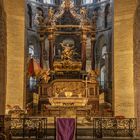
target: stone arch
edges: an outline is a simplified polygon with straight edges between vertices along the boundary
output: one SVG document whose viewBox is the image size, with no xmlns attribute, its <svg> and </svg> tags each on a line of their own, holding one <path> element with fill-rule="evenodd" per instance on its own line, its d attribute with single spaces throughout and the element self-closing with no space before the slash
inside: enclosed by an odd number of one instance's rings
<svg viewBox="0 0 140 140">
<path fill-rule="evenodd" d="M 27 59 L 26 64 L 26 73 L 30 72 L 29 71 L 29 67 L 33 61 L 34 61 L 39 64 L 40 50 L 39 38 L 38 37 L 36 34 L 29 32 L 28 31 L 29 37 L 28 35 L 26 50 L 27 48 L 26 53 L 26 61 Z M 25 107 L 29 106 L 31 104 L 32 106 L 31 102 L 33 97 L 32 97 L 33 95 L 32 94 L 34 91 L 35 93 L 37 89 L 36 87 L 37 83 L 36 78 L 32 75 L 29 76 L 27 73 L 26 78 L 25 84 L 26 88 L 26 94 L 25 92 L 26 97 L 25 102 Z M 33 54 L 31 56 L 30 52 L 31 54 L 33 50 Z M 33 57 L 34 59 L 34 60 L 32 59 Z"/>
<path fill-rule="evenodd" d="M 105 60 L 102 55 L 103 53 L 104 46 L 105 48 L 107 43 L 106 38 L 104 34 L 101 34 L 97 39 L 95 46 L 95 68 L 99 70 L 100 72 L 99 77 L 99 81 L 102 89 L 103 88 L 105 87 L 102 87 L 102 82 L 104 81 L 101 81 L 102 77 L 102 74 L 106 74 L 102 72 L 103 69 L 102 68 L 106 69 L 105 66 Z"/>
<path fill-rule="evenodd" d="M 96 22 L 96 25 L 98 29 L 102 27 L 102 17 L 101 16 L 102 8 L 99 6 L 100 7 L 96 7 L 94 10 L 94 14 Z"/>
<path fill-rule="evenodd" d="M 106 45 L 107 45 L 107 41 L 105 36 L 106 35 L 102 34 L 98 37 L 97 36 L 97 40 L 95 46 L 95 61 L 96 65 L 100 60 L 102 58 L 100 58 L 102 55 L 102 47 Z M 97 64 L 96 66 L 97 69 Z"/>
<path fill-rule="evenodd" d="M 97 40 L 95 46 L 95 65 L 96 69 L 98 69 L 100 73 L 98 78 L 100 83 L 101 88 L 105 93 L 105 101 L 111 103 L 112 105 L 112 76 L 109 76 L 113 74 L 109 72 L 112 72 L 112 57 L 108 57 L 110 56 L 110 48 L 111 48 L 108 34 L 104 33 L 103 33 L 101 34 L 97 37 Z M 103 78 L 102 75 L 104 75 L 104 80 Z M 102 78 L 103 80 L 102 82 Z"/>
<path fill-rule="evenodd" d="M 36 7 L 37 13 L 38 11 L 41 15 L 42 16 L 44 17 L 44 10 L 40 7 Z"/>
</svg>

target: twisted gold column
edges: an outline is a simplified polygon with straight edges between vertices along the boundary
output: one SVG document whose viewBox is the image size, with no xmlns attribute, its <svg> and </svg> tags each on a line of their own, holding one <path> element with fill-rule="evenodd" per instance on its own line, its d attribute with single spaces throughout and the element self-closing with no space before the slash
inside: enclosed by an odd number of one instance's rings
<svg viewBox="0 0 140 140">
<path fill-rule="evenodd" d="M 83 31 L 82 36 L 82 47 L 81 52 L 82 66 L 82 70 L 86 70 L 86 48 L 87 40 L 87 36 L 86 31 Z"/>
</svg>

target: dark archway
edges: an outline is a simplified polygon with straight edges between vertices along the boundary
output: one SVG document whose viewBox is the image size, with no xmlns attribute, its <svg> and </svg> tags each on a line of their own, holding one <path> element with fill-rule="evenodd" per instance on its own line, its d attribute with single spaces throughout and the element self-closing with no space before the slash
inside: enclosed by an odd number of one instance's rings
<svg viewBox="0 0 140 140">
<path fill-rule="evenodd" d="M 104 15 L 105 13 L 105 17 L 103 18 L 105 18 L 104 22 L 106 22 L 104 24 L 106 29 L 108 27 L 108 23 L 109 21 L 108 20 L 110 12 L 110 4 L 107 4 L 105 8 Z"/>
<path fill-rule="evenodd" d="M 32 28 L 32 9 L 30 5 L 28 3 L 27 5 L 28 13 L 28 17 L 29 21 L 28 19 L 28 24 L 29 28 Z"/>
<path fill-rule="evenodd" d="M 112 46 L 107 42 L 110 42 L 109 38 L 104 34 L 101 34 L 97 39 L 95 46 L 95 68 L 98 69 L 99 73 L 99 78 L 98 78 L 102 91 L 104 91 L 105 95 L 105 101 L 111 103 L 112 105 L 112 78 L 113 77 L 109 76 L 113 74 L 109 72 L 112 72 L 112 57 L 110 57 L 110 49 Z"/>
</svg>

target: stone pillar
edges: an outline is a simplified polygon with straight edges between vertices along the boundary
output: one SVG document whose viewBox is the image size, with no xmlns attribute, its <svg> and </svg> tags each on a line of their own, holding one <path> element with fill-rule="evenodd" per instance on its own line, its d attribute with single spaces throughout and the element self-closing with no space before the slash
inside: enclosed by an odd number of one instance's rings
<svg viewBox="0 0 140 140">
<path fill-rule="evenodd" d="M 43 68 L 44 61 L 44 57 L 45 47 L 45 41 L 46 40 L 42 39 L 40 41 L 40 67 Z"/>
<path fill-rule="evenodd" d="M 24 58 L 25 52 L 24 54 L 25 48 L 25 0 L 4 0 L 6 5 L 7 23 L 7 77 L 6 96 L 6 105 L 14 106 L 17 105 L 21 108 L 23 109 L 24 101 L 24 78 L 25 74 L 24 67 Z"/>
<path fill-rule="evenodd" d="M 0 0 L 0 115 L 4 115 L 5 113 L 5 106 L 6 90 L 6 14 L 5 12 L 3 0 Z"/>
<path fill-rule="evenodd" d="M 86 49 L 87 37 L 87 33 L 86 30 L 85 32 L 83 28 L 82 35 L 82 40 L 81 38 L 82 44 L 81 54 L 82 64 L 82 70 L 86 70 Z"/>
<path fill-rule="evenodd" d="M 49 64 L 50 70 L 53 70 L 54 54 L 54 37 L 52 33 L 51 33 L 48 38 L 49 42 Z"/>
<path fill-rule="evenodd" d="M 95 45 L 95 35 L 92 35 L 91 38 L 91 66 L 92 70 L 95 70 L 95 47 L 94 49 Z"/>
<path fill-rule="evenodd" d="M 115 116 L 124 116 L 128 118 L 130 117 L 134 117 L 135 116 L 134 103 L 134 97 L 135 99 L 134 92 L 134 83 L 133 78 L 134 80 L 133 69 L 133 28 L 134 18 L 134 14 L 136 7 L 136 1 L 134 0 L 115 0 L 114 9 L 114 85 L 114 95 L 113 99 L 114 103 L 114 110 Z"/>
<path fill-rule="evenodd" d="M 140 136 L 140 0 L 138 0 L 137 8 L 135 14 L 134 29 L 134 83 L 135 99 L 135 107 L 137 122 L 137 135 Z"/>
<path fill-rule="evenodd" d="M 5 5 L 3 0 L 0 0 L 0 131 L 1 135 L 3 132 L 3 138 L 8 138 L 9 140 L 8 134 L 9 136 L 9 130 L 8 132 L 11 123 L 10 122 L 10 116 L 6 116 L 5 114 L 5 110 L 6 94 L 6 76 L 7 72 L 6 67 L 6 56 L 7 58 L 6 51 L 7 47 L 6 46 L 7 41 L 6 36 L 7 38 L 6 27 L 6 18 Z M 0 138 L 2 138 L 1 136 Z"/>
</svg>

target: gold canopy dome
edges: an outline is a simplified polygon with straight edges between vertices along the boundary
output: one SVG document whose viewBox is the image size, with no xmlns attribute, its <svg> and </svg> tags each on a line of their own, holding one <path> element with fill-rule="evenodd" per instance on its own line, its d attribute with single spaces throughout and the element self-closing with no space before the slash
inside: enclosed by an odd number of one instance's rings
<svg viewBox="0 0 140 140">
<path fill-rule="evenodd" d="M 73 0 L 64 0 L 61 4 L 58 11 L 56 12 L 53 11 L 51 6 L 51 8 L 50 8 L 48 12 L 49 12 L 48 15 L 49 23 L 53 26 L 57 25 L 57 23 L 56 23 L 58 19 L 60 19 L 65 13 L 66 12 L 70 12 L 71 16 L 78 21 L 79 21 L 80 26 L 81 25 L 85 25 L 89 24 L 88 25 L 90 24 L 88 19 L 87 17 L 87 13 L 86 8 L 82 7 L 80 10 L 80 14 L 77 13 L 75 9 Z"/>
</svg>

